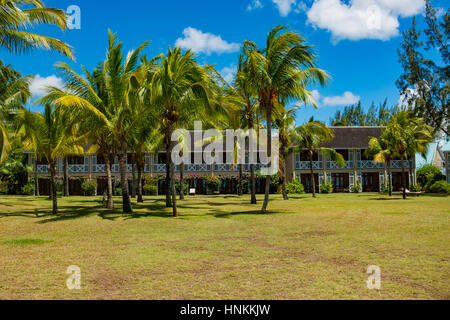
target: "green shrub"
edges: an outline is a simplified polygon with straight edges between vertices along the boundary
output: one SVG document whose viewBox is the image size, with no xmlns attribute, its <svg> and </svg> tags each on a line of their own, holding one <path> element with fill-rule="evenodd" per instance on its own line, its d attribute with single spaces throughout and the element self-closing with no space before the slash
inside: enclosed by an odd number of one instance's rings
<svg viewBox="0 0 450 320">
<path fill-rule="evenodd" d="M 187 183 L 183 183 L 183 189 L 184 195 L 187 195 L 189 191 L 189 185 Z M 176 191 L 179 196 L 180 193 L 180 184 L 178 181 L 175 185 Z"/>
<path fill-rule="evenodd" d="M 414 192 L 421 192 L 422 190 L 422 189 L 421 185 L 417 184 L 413 186 L 411 191 Z"/>
<path fill-rule="evenodd" d="M 64 187 L 64 181 L 62 179 L 58 178 L 57 177 L 55 182 L 56 186 L 56 190 L 57 196 L 61 196 L 63 195 Z"/>
<path fill-rule="evenodd" d="M 97 188 L 97 181 L 95 180 L 91 180 L 87 179 L 83 181 L 81 185 L 81 189 L 83 190 L 85 196 L 94 196 L 96 192 Z"/>
<path fill-rule="evenodd" d="M 383 185 L 382 188 L 381 192 L 386 193 L 384 194 L 388 194 L 390 190 L 391 188 L 392 190 L 392 186 L 391 186 L 387 183 Z"/>
<path fill-rule="evenodd" d="M 35 193 L 35 184 L 33 183 L 29 183 L 22 187 L 21 191 L 23 195 L 34 195 Z"/>
<path fill-rule="evenodd" d="M 426 165 L 417 171 L 417 180 L 418 184 L 422 186 L 425 190 L 427 190 L 433 185 L 437 182 L 440 181 L 444 180 L 445 178 L 439 168 L 433 165 Z"/>
<path fill-rule="evenodd" d="M 319 189 L 320 193 L 325 194 L 329 194 L 333 193 L 333 186 L 331 182 L 327 182 L 329 183 L 322 183 L 319 187 Z"/>
<path fill-rule="evenodd" d="M 351 192 L 354 193 L 358 193 L 362 192 L 362 187 L 359 181 L 356 181 L 356 182 L 350 189 Z"/>
<path fill-rule="evenodd" d="M 116 187 L 114 192 L 115 196 L 122 196 L 122 188 L 118 187 Z"/>
<path fill-rule="evenodd" d="M 427 192 L 439 194 L 450 194 L 450 184 L 445 181 L 439 181 L 437 182 L 436 182 L 431 186 L 427 189 Z"/>
<path fill-rule="evenodd" d="M 294 181 L 287 184 L 286 190 L 288 194 L 304 194 L 305 192 L 304 186 L 299 182 L 300 181 L 295 180 Z"/>
<path fill-rule="evenodd" d="M 158 187 L 154 185 L 148 184 L 146 184 L 143 188 L 145 195 L 148 195 L 153 196 L 158 195 Z"/>
</svg>

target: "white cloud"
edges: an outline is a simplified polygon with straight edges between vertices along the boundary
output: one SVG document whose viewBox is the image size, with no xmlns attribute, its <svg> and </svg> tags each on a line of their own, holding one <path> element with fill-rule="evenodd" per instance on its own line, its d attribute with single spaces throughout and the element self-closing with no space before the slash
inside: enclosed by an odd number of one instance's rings
<svg viewBox="0 0 450 320">
<path fill-rule="evenodd" d="M 212 53 L 218 53 L 218 54 L 235 52 L 239 50 L 240 46 L 236 43 L 229 43 L 222 39 L 220 36 L 209 33 L 205 33 L 200 30 L 191 27 L 187 27 L 183 32 L 184 38 L 180 38 L 176 40 L 176 46 L 180 47 L 184 49 L 191 49 L 197 53 L 204 53 L 208 55 Z"/>
<path fill-rule="evenodd" d="M 348 5 L 340 0 L 316 0 L 311 7 L 307 11 L 308 22 L 316 27 L 331 31 L 334 43 L 344 39 L 354 40 L 369 39 L 387 40 L 399 34 L 399 17 L 407 17 L 415 15 L 421 12 L 424 7 L 424 0 L 352 0 Z"/>
<path fill-rule="evenodd" d="M 232 83 L 235 77 L 237 71 L 237 67 L 235 66 L 229 66 L 231 67 L 226 67 L 224 68 L 219 72 L 224 79 L 226 81 L 230 84 Z"/>
<path fill-rule="evenodd" d="M 349 91 L 348 91 L 343 94 L 343 95 L 339 96 L 335 96 L 323 97 L 321 105 L 326 106 L 342 106 L 355 104 L 359 102 L 360 100 L 360 96 L 358 96 Z"/>
<path fill-rule="evenodd" d="M 296 0 L 272 0 L 272 1 L 277 7 L 281 16 L 285 17 L 289 15 L 289 13 L 294 9 L 292 8 L 296 6 Z"/>
<path fill-rule="evenodd" d="M 312 98 L 315 100 L 313 101 L 317 103 L 315 104 L 319 104 L 321 96 L 318 90 L 313 90 L 310 92 L 312 96 Z"/>
<path fill-rule="evenodd" d="M 263 6 L 260 0 L 252 0 L 252 1 L 247 7 L 247 11 L 251 11 L 259 8 L 263 8 Z"/>
<path fill-rule="evenodd" d="M 31 82 L 30 85 L 30 91 L 33 95 L 35 97 L 41 97 L 45 95 L 46 93 L 46 88 L 51 87 L 56 87 L 62 89 L 64 88 L 64 85 L 63 80 L 55 75 L 47 76 L 49 77 L 41 77 L 38 73 Z"/>
</svg>

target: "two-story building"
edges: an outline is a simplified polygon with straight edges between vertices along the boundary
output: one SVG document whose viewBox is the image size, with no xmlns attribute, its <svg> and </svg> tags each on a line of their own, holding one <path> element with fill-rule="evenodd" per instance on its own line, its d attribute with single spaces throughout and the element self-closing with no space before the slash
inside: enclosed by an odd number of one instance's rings
<svg viewBox="0 0 450 320">
<path fill-rule="evenodd" d="M 335 192 L 349 192 L 358 181 L 362 188 L 361 192 L 378 192 L 383 191 L 388 182 L 388 171 L 387 166 L 383 163 L 376 163 L 366 153 L 371 137 L 380 137 L 382 131 L 382 127 L 332 127 L 335 132 L 335 138 L 324 145 L 324 147 L 333 149 L 341 154 L 346 162 L 345 166 L 341 167 L 321 154 L 314 154 L 313 164 L 317 193 L 319 190 L 319 185 L 325 182 L 331 182 Z M 308 192 L 312 192 L 311 173 L 309 157 L 306 152 L 295 154 L 294 165 L 294 178 L 298 179 L 305 187 Z M 394 190 L 400 190 L 401 186 L 402 168 L 400 160 L 395 160 L 391 162 L 392 184 Z M 408 186 L 414 184 L 415 180 L 415 159 L 408 161 L 403 161 L 406 171 Z"/>
<path fill-rule="evenodd" d="M 345 167 L 340 167 L 334 162 L 327 159 L 321 154 L 315 154 L 313 161 L 314 175 L 317 191 L 319 191 L 319 185 L 325 182 L 331 181 L 335 192 L 349 192 L 354 184 L 359 182 L 363 192 L 378 192 L 383 190 L 388 181 L 388 171 L 386 165 L 381 163 L 376 163 L 365 154 L 370 138 L 380 136 L 382 127 L 333 127 L 335 134 L 335 138 L 323 147 L 333 148 L 343 155 L 346 162 Z M 103 193 L 106 187 L 106 168 L 104 159 L 97 155 L 87 155 L 83 157 L 69 157 L 68 172 L 71 177 L 85 177 L 98 180 L 98 193 Z M 297 179 L 304 185 L 307 192 L 312 192 L 310 162 L 305 151 L 291 155 L 287 161 L 287 174 L 288 180 Z M 185 164 L 184 171 L 186 176 L 192 176 L 209 174 L 218 176 L 237 175 L 240 167 L 227 164 Z M 166 152 L 158 153 L 149 153 L 146 157 L 144 173 L 150 176 L 161 175 L 165 173 Z M 40 177 L 40 187 L 42 195 L 47 192 L 49 171 L 48 164 L 44 162 L 39 162 L 31 155 L 28 159 Z M 392 184 L 395 190 L 401 190 L 401 160 L 395 160 L 391 162 Z M 415 159 L 403 162 L 408 176 L 408 184 L 414 184 L 415 178 Z M 70 183 L 71 194 L 80 194 L 80 181 L 73 178 Z M 119 177 L 119 165 L 117 157 L 112 165 L 112 173 L 114 177 Z M 237 187 L 224 183 L 221 189 L 226 193 L 233 193 Z M 130 153 L 127 160 L 127 170 L 130 176 L 133 171 Z M 57 166 L 59 176 L 63 176 L 63 160 L 59 159 Z M 205 190 L 203 185 L 193 179 L 192 186 L 200 190 Z M 246 163 L 243 167 L 244 172 L 248 173 L 250 169 L 247 156 Z M 262 191 L 261 181 L 258 181 L 257 189 Z M 264 165 L 255 165 L 255 170 L 260 170 Z M 174 171 L 179 172 L 180 168 L 176 166 Z"/>
</svg>

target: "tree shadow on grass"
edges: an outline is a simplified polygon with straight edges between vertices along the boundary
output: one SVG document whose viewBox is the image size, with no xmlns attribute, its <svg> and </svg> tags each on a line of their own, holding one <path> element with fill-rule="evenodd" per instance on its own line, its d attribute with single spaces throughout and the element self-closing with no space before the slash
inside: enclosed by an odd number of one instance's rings
<svg viewBox="0 0 450 320">
<path fill-rule="evenodd" d="M 249 210 L 249 211 L 229 212 L 223 212 L 214 214 L 214 217 L 219 218 L 230 218 L 234 216 L 246 215 L 259 216 L 263 217 L 265 216 L 278 214 L 282 214 L 282 212 L 276 211 L 268 211 L 264 214 L 261 213 L 261 210 Z"/>
</svg>

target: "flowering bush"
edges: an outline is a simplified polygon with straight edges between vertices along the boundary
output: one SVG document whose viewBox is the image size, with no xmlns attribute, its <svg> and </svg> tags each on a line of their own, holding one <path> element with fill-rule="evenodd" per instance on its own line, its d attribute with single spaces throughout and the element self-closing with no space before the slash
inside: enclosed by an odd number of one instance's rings
<svg viewBox="0 0 450 320">
<path fill-rule="evenodd" d="M 221 179 L 219 177 L 210 175 L 211 176 L 207 176 L 205 180 L 206 180 L 207 186 L 213 191 L 218 191 L 219 188 L 221 183 Z"/>
<path fill-rule="evenodd" d="M 83 190 L 85 196 L 94 196 L 96 192 L 97 188 L 97 181 L 95 180 L 90 179 L 86 179 L 82 182 L 81 187 L 82 191 Z"/>
</svg>

